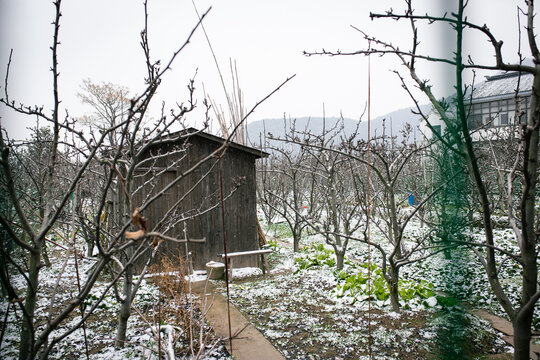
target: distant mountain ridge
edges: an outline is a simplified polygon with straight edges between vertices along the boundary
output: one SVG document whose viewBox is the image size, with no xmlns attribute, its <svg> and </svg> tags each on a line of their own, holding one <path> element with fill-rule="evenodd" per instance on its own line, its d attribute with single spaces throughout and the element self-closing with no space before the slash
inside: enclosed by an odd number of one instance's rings
<svg viewBox="0 0 540 360">
<path fill-rule="evenodd" d="M 320 135 L 323 130 L 323 126 L 327 130 L 335 127 L 340 118 L 336 117 L 320 118 L 322 117 L 299 117 L 301 118 L 283 119 L 265 119 L 252 122 L 247 125 L 248 142 L 251 146 L 258 147 L 264 142 L 266 134 L 270 133 L 275 138 L 284 138 L 286 133 L 291 130 L 291 123 L 294 123 L 296 131 L 309 131 L 315 135 Z M 412 113 L 412 108 L 405 108 L 396 110 L 371 120 L 371 126 L 372 136 L 382 134 L 384 126 L 387 134 L 400 136 L 400 130 L 404 129 L 405 124 L 410 124 L 413 128 L 413 137 L 421 138 L 421 135 L 418 129 L 421 120 L 419 115 Z M 344 135 L 349 136 L 358 128 L 359 137 L 363 139 L 367 139 L 367 121 L 360 121 L 348 118 L 343 118 L 343 131 Z M 423 105 L 420 107 L 425 114 L 431 109 L 431 105 Z"/>
</svg>

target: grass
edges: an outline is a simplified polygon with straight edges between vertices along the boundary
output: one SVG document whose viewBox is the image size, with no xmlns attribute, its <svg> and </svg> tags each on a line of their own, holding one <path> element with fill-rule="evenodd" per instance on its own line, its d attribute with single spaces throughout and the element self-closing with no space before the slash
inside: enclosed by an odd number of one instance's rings
<svg viewBox="0 0 540 360">
<path fill-rule="evenodd" d="M 201 325 L 208 345 L 218 342 L 214 349 L 205 349 L 206 358 L 227 359 L 228 355 L 222 343 L 213 333 L 198 310 L 192 306 L 198 300 L 188 297 L 182 283 L 177 281 L 178 277 L 173 278 L 165 275 L 154 277 L 153 281 L 143 281 L 134 301 L 134 310 L 129 320 L 127 342 L 123 349 L 114 349 L 114 340 L 116 332 L 119 304 L 112 291 L 108 293 L 92 315 L 87 319 L 86 328 L 90 359 L 122 360 L 127 358 L 139 359 L 157 356 L 157 341 L 150 330 L 150 326 L 169 324 L 186 328 L 193 325 L 192 332 L 198 335 Z M 45 324 L 50 302 L 50 295 L 62 263 L 56 256 L 52 254 L 51 259 L 52 267 L 42 269 L 39 297 L 36 312 L 36 324 Z M 6 329 L 0 349 L 0 359 L 17 359 L 22 315 L 19 308 L 15 312 L 11 304 L 7 317 Z M 77 359 L 86 357 L 83 330 L 81 328 L 76 330 L 56 346 L 50 354 L 48 359 Z M 56 308 L 70 300 L 77 292 L 74 277 L 74 264 L 70 262 L 60 284 L 56 298 Z M 178 356 L 188 356 L 191 343 L 187 331 L 178 331 L 175 340 L 175 351 Z M 104 276 L 96 285 L 85 301 L 86 309 L 95 303 L 105 289 L 108 277 Z M 51 336 L 55 336 L 80 320 L 80 311 L 74 311 L 68 319 Z M 93 265 L 93 261 L 83 258 L 79 263 L 81 275 L 84 277 L 88 269 Z M 9 305 L 5 299 L 0 299 L 0 316 L 3 320 Z M 21 288 L 25 285 L 23 279 L 16 276 L 11 280 Z M 170 267 L 161 269 L 165 273 L 179 270 Z M 195 346 L 198 340 L 194 339 Z"/>
<path fill-rule="evenodd" d="M 509 356 L 506 344 L 487 322 L 467 313 L 462 313 L 458 323 L 449 318 L 456 317 L 457 306 L 449 310 L 439 304 L 432 308 L 422 302 L 422 296 L 415 295 L 416 300 L 399 314 L 393 312 L 386 301 L 371 301 L 371 313 L 367 312 L 368 302 L 363 300 L 355 301 L 349 296 L 339 296 L 339 288 L 346 282 L 327 261 L 332 255 L 331 250 L 321 245 L 321 237 L 314 236 L 304 239 L 305 250 L 300 254 L 294 255 L 290 248 L 274 244 L 275 250 L 268 258 L 274 270 L 271 276 L 232 283 L 230 287 L 232 303 L 270 340 L 287 359 L 356 359 L 367 358 L 370 350 L 379 359 L 423 359 L 456 358 L 483 359 L 487 355 Z M 408 290 L 412 289 L 426 295 L 432 295 L 431 285 L 427 286 L 426 281 L 406 273 L 403 278 Z M 345 270 L 350 277 L 362 265 L 353 265 L 353 260 L 366 260 L 357 258 L 354 253 L 365 253 L 358 248 L 352 254 Z M 461 334 L 462 346 L 456 348 L 441 340 L 450 334 Z M 403 295 L 411 297 L 409 293 L 405 291 Z"/>
<path fill-rule="evenodd" d="M 292 237 L 292 232 L 287 222 L 283 221 L 283 222 L 267 224 L 264 226 L 263 230 L 268 233 L 272 234 L 273 237 L 278 238 L 287 238 Z"/>
</svg>

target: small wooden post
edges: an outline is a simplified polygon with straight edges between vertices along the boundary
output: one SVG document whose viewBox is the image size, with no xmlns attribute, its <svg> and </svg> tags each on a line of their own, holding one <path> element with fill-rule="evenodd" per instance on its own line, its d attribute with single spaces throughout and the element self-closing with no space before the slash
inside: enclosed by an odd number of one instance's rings
<svg viewBox="0 0 540 360">
<path fill-rule="evenodd" d="M 269 268 L 266 256 L 268 254 L 264 253 L 262 253 L 260 254 L 261 258 L 261 264 L 260 266 L 263 272 L 263 275 L 266 275 L 266 273 Z"/>
</svg>

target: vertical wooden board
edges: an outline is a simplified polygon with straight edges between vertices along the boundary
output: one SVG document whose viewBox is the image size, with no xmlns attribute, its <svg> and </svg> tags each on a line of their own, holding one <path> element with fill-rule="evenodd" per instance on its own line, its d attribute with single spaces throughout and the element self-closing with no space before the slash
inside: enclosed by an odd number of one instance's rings
<svg viewBox="0 0 540 360">
<path fill-rule="evenodd" d="M 236 191 L 226 202 L 226 221 L 225 228 L 228 240 L 228 251 L 237 251 L 252 250 L 258 248 L 257 235 L 257 228 L 255 174 L 255 155 L 230 146 L 222 160 L 223 182 L 224 195 L 228 196 L 237 182 L 241 179 L 241 184 Z M 216 259 L 216 255 L 223 252 L 223 243 L 221 217 L 221 209 L 219 205 L 219 167 L 215 165 L 210 174 L 180 203 L 177 215 L 195 209 L 204 211 L 212 206 L 216 207 L 195 219 L 187 221 L 188 236 L 192 238 L 199 238 L 206 237 L 206 244 L 190 244 L 189 248 L 194 254 L 194 262 L 195 268 L 203 268 L 205 263 L 209 260 Z M 176 165 L 177 174 L 168 174 L 157 179 L 158 183 L 155 192 L 167 185 L 177 176 L 182 176 L 188 169 L 217 148 L 219 144 L 202 136 L 192 136 L 186 154 L 186 158 Z M 216 159 L 211 159 L 168 191 L 165 196 L 147 210 L 149 215 L 153 219 L 157 219 L 164 215 L 167 210 L 176 200 L 185 195 L 212 166 Z M 160 158 L 156 163 L 162 168 L 168 166 L 182 156 L 176 153 L 169 156 Z M 168 235 L 176 237 L 183 237 L 183 225 L 178 225 Z M 171 253 L 176 248 L 184 248 L 184 244 L 167 244 L 165 252 Z M 241 266 L 245 265 L 256 266 L 258 260 L 245 257 Z M 160 151 L 164 152 L 172 149 L 171 144 L 163 147 Z M 141 200 L 148 194 L 145 190 Z"/>
</svg>

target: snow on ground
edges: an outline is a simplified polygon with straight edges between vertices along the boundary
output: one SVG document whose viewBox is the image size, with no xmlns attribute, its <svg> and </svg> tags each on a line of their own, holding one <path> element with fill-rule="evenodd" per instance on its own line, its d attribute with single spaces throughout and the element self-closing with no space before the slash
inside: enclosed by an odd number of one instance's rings
<svg viewBox="0 0 540 360">
<path fill-rule="evenodd" d="M 287 245 L 270 242 L 274 251 L 269 257 L 271 272 L 264 278 L 259 268 L 233 268 L 233 278 L 230 288 L 231 300 L 281 352 L 288 359 L 367 359 L 370 347 L 377 359 L 405 359 L 430 358 L 441 352 L 459 355 L 462 349 L 445 340 L 451 333 L 467 340 L 467 358 L 480 358 L 482 354 L 511 353 L 512 349 L 502 341 L 502 334 L 495 332 L 487 322 L 469 314 L 465 307 L 458 304 L 443 307 L 439 302 L 441 297 L 416 298 L 402 303 L 403 309 L 400 313 L 392 311 L 388 300 L 365 301 L 366 297 L 338 291 L 338 287 L 343 285 L 343 277 L 363 270 L 359 265 L 367 262 L 367 250 L 364 244 L 351 241 L 344 272 L 338 272 L 322 260 L 320 264 L 303 269 L 299 268 L 299 259 L 313 257 L 312 244 L 322 244 L 326 251 L 330 249 L 320 235 L 307 236 L 301 241 L 306 250 L 301 254 L 292 254 L 292 238 L 285 236 L 278 239 Z M 484 273 L 478 260 L 468 252 L 456 252 L 450 260 L 441 254 L 402 269 L 401 277 L 416 282 L 424 281 L 431 284 L 438 294 L 452 294 L 470 304 L 503 316 L 502 310 L 489 290 Z M 112 293 L 108 293 L 88 323 L 87 336 L 91 345 L 91 359 L 103 359 L 148 358 L 157 343 L 147 331 L 150 325 L 136 315 L 131 317 L 126 348 L 119 350 L 114 349 L 113 342 L 119 305 Z M 20 310 L 15 313 L 12 306 L 0 351 L 0 359 L 16 359 L 20 328 L 17 323 L 21 316 Z M 72 334 L 51 353 L 50 359 L 76 358 L 85 356 L 83 332 L 80 328 Z M 154 284 L 144 281 L 135 301 L 137 307 L 143 312 L 148 311 L 160 303 L 158 289 Z M 56 302 L 69 301 L 75 292 L 74 262 L 70 259 L 57 296 Z M 501 261 L 505 286 L 511 294 L 520 294 L 519 274 L 509 261 Z M 51 268 L 44 268 L 41 276 L 43 288 L 52 287 L 61 271 L 64 259 L 58 258 Z M 495 230 L 498 245 L 508 250 L 516 250 L 513 235 L 510 230 Z M 91 305 L 105 292 L 105 283 L 99 283 L 87 298 L 87 306 Z M 50 298 L 42 297 L 37 304 L 37 313 L 43 320 L 50 306 Z M 214 349 L 207 351 L 205 359 L 223 359 L 227 356 L 221 344 Z M 406 238 L 420 237 L 426 230 L 413 221 L 408 228 Z M 86 258 L 79 263 L 82 280 L 95 262 Z M 385 247 L 384 235 L 377 229 L 372 230 L 372 241 Z M 185 279 L 189 281 L 207 280 L 205 271 L 198 271 Z M 381 256 L 372 247 L 370 261 L 380 265 Z M 81 315 L 76 312 L 60 329 L 77 322 Z M 540 306 L 535 311 L 535 329 L 540 330 Z M 0 301 L 0 318 L 4 316 L 8 306 L 6 302 Z M 14 282 L 18 288 L 24 287 L 23 277 L 14 277 Z M 481 229 L 469 235 L 481 239 Z M 214 281 L 219 286 L 223 286 L 223 281 Z"/>
<path fill-rule="evenodd" d="M 232 268 L 232 279 L 241 279 L 259 276 L 262 275 L 262 271 L 260 268 L 252 267 L 246 267 L 242 268 Z M 186 281 L 194 282 L 203 281 L 207 279 L 207 272 L 204 270 L 196 270 L 193 274 L 184 276 Z"/>
<path fill-rule="evenodd" d="M 246 267 L 244 268 L 233 268 L 232 271 L 232 278 L 235 279 L 242 279 L 257 276 L 262 275 L 262 271 L 260 268 L 256 267 Z"/>
<path fill-rule="evenodd" d="M 129 320 L 126 346 L 121 349 L 114 349 L 114 340 L 116 332 L 119 304 L 111 290 L 107 294 L 86 323 L 86 337 L 88 341 L 91 359 L 113 360 L 155 358 L 157 349 L 157 341 L 147 330 L 161 317 L 163 324 L 167 325 L 167 321 L 171 321 L 171 325 L 176 325 L 173 315 L 183 307 L 190 306 L 189 302 L 193 297 L 185 296 L 185 300 L 179 299 L 160 299 L 158 287 L 149 281 L 143 280 L 133 304 L 144 315 L 144 319 L 134 311 Z M 59 305 L 68 301 L 77 293 L 77 283 L 75 274 L 74 261 L 68 260 L 63 273 L 64 258 L 52 258 L 52 267 L 42 269 L 39 293 L 48 295 L 39 297 L 36 309 L 37 323 L 44 323 L 50 307 L 50 292 L 62 272 L 59 285 L 52 312 L 59 310 Z M 0 350 L 0 359 L 17 359 L 22 314 L 20 309 L 10 305 L 6 327 Z M 85 358 L 85 338 L 82 326 L 57 345 L 49 355 L 48 359 L 74 359 Z M 211 337 L 208 345 L 216 345 L 204 349 L 204 359 L 225 360 L 229 357 L 222 343 Z M 106 282 L 99 281 L 88 296 L 85 303 L 87 310 L 99 299 L 106 289 Z M 58 335 L 80 321 L 81 315 L 79 311 L 74 311 L 72 315 L 53 332 L 50 338 Z M 95 262 L 89 259 L 83 259 L 78 262 L 81 281 L 85 280 Z M 176 341 L 176 348 L 178 355 L 182 355 L 182 349 L 186 350 L 188 345 L 180 336 Z M 22 276 L 13 276 L 13 282 L 18 289 L 24 289 L 25 282 Z M 3 320 L 9 304 L 0 298 L 0 316 Z M 169 274 L 154 274 L 149 278 L 156 279 L 161 275 L 179 276 L 176 272 Z M 195 310 L 195 322 L 199 322 L 201 315 Z M 156 307 L 160 307 L 161 315 L 157 312 Z M 211 331 L 206 324 L 205 332 Z M 190 309 L 185 308 L 184 313 Z"/>
<path fill-rule="evenodd" d="M 194 273 L 190 275 L 186 275 L 185 278 L 186 281 L 194 282 L 203 281 L 207 279 L 207 274 L 205 270 L 196 270 L 198 271 L 194 271 Z"/>
<path fill-rule="evenodd" d="M 302 238 L 302 244 L 307 250 L 302 254 L 293 254 L 291 248 L 292 238 L 279 238 L 278 244 L 272 242 L 275 252 L 268 257 L 273 269 L 269 276 L 247 281 L 234 281 L 230 284 L 231 300 L 282 353 L 288 359 L 307 359 L 362 358 L 368 356 L 369 346 L 378 359 L 422 359 L 444 354 L 456 357 L 481 358 L 486 354 L 510 354 L 512 350 L 502 339 L 503 334 L 494 331 L 488 322 L 468 313 L 463 305 L 457 304 L 449 306 L 437 302 L 447 299 L 438 295 L 425 299 L 417 298 L 401 303 L 404 310 L 399 313 L 392 311 L 388 301 L 357 301 L 349 296 L 338 297 L 337 285 L 342 281 L 333 267 L 324 264 L 300 270 L 295 260 L 309 255 L 311 244 L 321 244 L 325 240 L 319 234 Z M 449 260 L 442 254 L 404 268 L 401 274 L 403 279 L 432 284 L 433 288 L 444 295 L 448 292 L 457 293 L 460 299 L 476 306 L 492 309 L 498 305 L 490 294 L 482 269 L 469 255 L 457 253 Z M 354 263 L 367 261 L 366 245 L 352 241 L 344 271 L 358 271 Z M 427 229 L 415 222 L 411 222 L 405 237 L 411 238 L 422 235 Z M 379 230 L 373 229 L 372 241 L 385 247 L 385 241 Z M 382 258 L 372 247 L 371 254 L 371 263 L 379 264 Z M 457 336 L 466 342 L 465 348 L 450 340 L 448 336 Z M 496 233 L 502 239 L 511 240 L 509 232 Z M 215 282 L 219 287 L 224 282 Z"/>
</svg>

